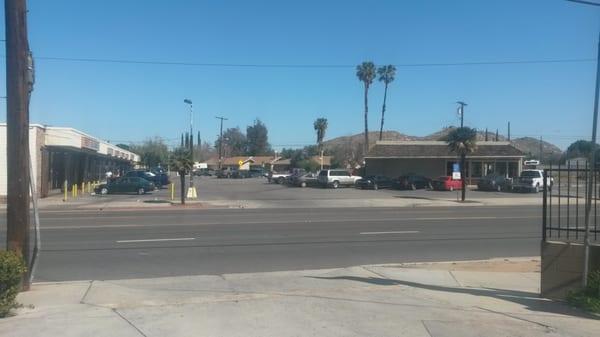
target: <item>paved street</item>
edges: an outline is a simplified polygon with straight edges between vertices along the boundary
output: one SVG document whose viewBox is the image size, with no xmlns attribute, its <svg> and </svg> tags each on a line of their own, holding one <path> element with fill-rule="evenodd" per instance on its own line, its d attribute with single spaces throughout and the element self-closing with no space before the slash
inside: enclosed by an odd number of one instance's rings
<svg viewBox="0 0 600 337">
<path fill-rule="evenodd" d="M 36 281 L 144 278 L 167 276 L 253 272 L 343 267 L 356 265 L 424 261 L 458 260 L 513 256 L 534 256 L 539 254 L 540 223 L 540 210 L 535 207 L 479 207 L 456 208 L 444 207 L 411 208 L 315 209 L 167 209 L 124 211 L 43 211 L 41 220 L 43 247 Z M 2 234 L 6 224 L 2 221 Z"/>
</svg>

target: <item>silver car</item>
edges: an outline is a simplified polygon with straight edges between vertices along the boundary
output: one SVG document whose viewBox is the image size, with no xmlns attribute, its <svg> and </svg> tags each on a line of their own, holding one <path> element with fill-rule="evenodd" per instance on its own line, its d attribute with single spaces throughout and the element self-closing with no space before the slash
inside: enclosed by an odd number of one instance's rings
<svg viewBox="0 0 600 337">
<path fill-rule="evenodd" d="M 361 177 L 352 175 L 346 170 L 321 170 L 318 176 L 318 181 L 320 185 L 325 186 L 330 186 L 334 188 L 337 188 L 341 186 L 354 186 L 357 180 L 361 179 Z"/>
</svg>

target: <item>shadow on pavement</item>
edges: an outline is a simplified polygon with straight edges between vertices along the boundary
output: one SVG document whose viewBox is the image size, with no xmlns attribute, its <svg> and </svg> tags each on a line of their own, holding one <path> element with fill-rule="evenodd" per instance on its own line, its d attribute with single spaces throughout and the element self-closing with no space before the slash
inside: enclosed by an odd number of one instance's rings
<svg viewBox="0 0 600 337">
<path fill-rule="evenodd" d="M 432 285 L 414 282 L 374 277 L 343 276 L 329 277 L 307 276 L 314 279 L 337 280 L 347 280 L 383 286 L 391 286 L 400 285 L 429 290 L 488 297 L 509 301 L 525 306 L 529 310 L 540 312 L 573 316 L 591 319 L 598 319 L 598 317 L 580 310 L 568 306 L 562 302 L 558 302 L 543 298 L 540 298 L 538 293 L 490 288 L 460 288 Z"/>
</svg>

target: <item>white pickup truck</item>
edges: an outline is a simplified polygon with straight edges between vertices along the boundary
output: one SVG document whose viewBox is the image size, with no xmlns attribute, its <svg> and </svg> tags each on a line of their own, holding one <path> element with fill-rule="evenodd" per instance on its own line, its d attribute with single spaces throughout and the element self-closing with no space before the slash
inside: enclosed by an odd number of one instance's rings
<svg viewBox="0 0 600 337">
<path fill-rule="evenodd" d="M 513 184 L 512 189 L 515 191 L 529 191 L 540 192 L 543 188 L 544 185 L 543 170 L 531 169 L 523 170 L 520 177 Z M 552 177 L 547 177 L 547 186 L 550 191 L 554 182 Z"/>
<path fill-rule="evenodd" d="M 287 178 L 291 176 L 291 173 L 285 173 L 269 172 L 267 179 L 269 183 L 283 184 L 286 182 Z"/>
</svg>

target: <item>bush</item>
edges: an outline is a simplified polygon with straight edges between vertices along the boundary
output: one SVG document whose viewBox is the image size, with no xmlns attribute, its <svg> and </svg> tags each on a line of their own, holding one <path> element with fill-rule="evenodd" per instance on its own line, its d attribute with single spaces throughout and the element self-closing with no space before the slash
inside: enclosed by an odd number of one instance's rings
<svg viewBox="0 0 600 337">
<path fill-rule="evenodd" d="M 587 287 L 578 291 L 573 292 L 569 293 L 568 298 L 567 298 L 570 304 L 580 307 L 591 312 L 600 313 L 600 269 L 589 274 L 588 277 Z"/>
<path fill-rule="evenodd" d="M 27 270 L 24 262 L 21 256 L 11 251 L 0 251 L 0 317 L 4 317 L 9 314 L 10 310 L 18 306 L 15 300 L 20 288 L 21 277 Z"/>
</svg>

